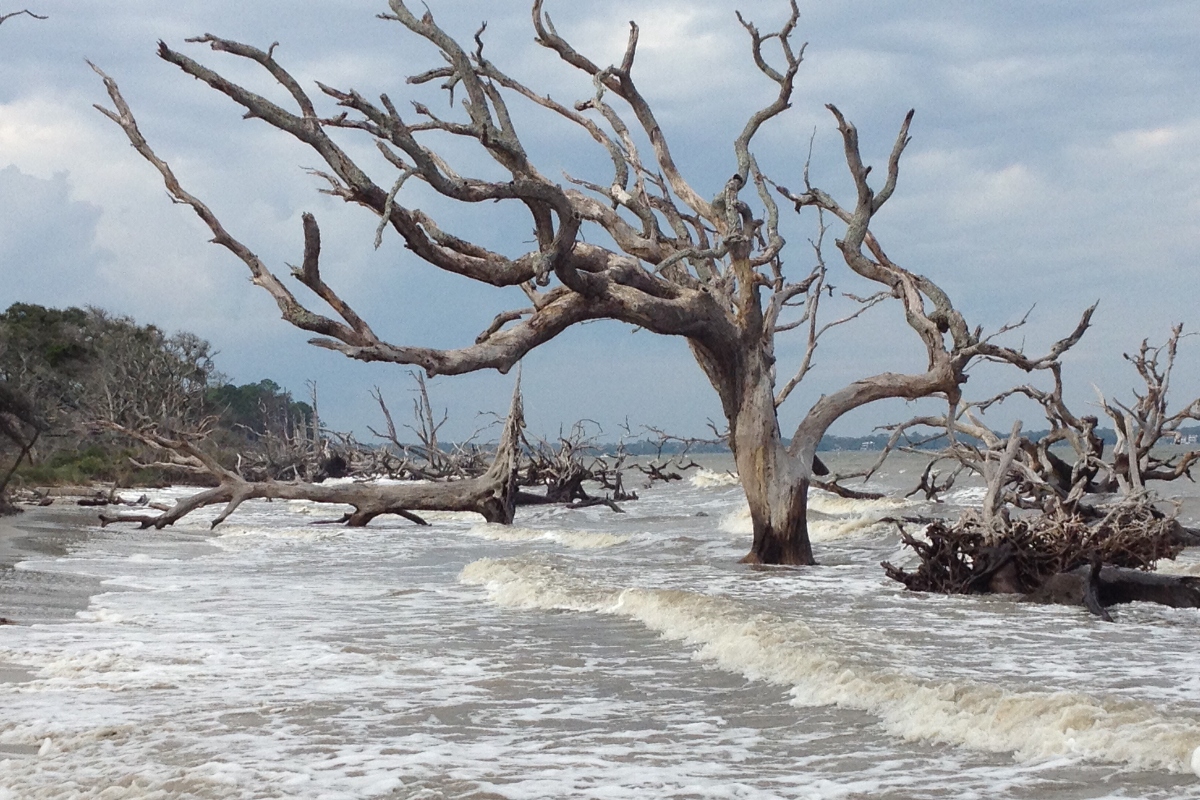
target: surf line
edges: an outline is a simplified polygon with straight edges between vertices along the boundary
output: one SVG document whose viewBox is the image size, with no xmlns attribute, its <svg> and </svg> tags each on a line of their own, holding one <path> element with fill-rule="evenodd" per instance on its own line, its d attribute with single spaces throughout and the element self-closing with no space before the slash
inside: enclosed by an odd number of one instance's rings
<svg viewBox="0 0 1200 800">
<path fill-rule="evenodd" d="M 874 714 L 889 733 L 903 738 L 945 743 L 988 752 L 1010 752 L 1020 760 L 1030 762 L 1064 755 L 1152 770 L 1200 774 L 1200 719 L 1164 717 L 1154 706 L 1136 701 L 1073 692 L 1019 691 L 965 681 L 939 683 L 857 663 L 836 653 L 834 647 L 802 623 L 751 611 L 730 598 L 679 590 L 607 587 L 540 560 L 517 558 L 479 560 L 466 565 L 460 576 L 461 583 L 485 587 L 492 601 L 506 607 L 608 614 L 634 619 L 666 638 L 697 648 L 696 656 L 745 677 L 791 687 L 792 703 L 798 706 L 836 706 Z"/>
</svg>

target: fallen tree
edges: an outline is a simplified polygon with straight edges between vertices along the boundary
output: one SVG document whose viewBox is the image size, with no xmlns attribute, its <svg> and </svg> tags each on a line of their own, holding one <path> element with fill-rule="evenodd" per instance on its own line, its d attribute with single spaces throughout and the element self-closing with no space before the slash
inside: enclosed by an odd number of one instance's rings
<svg viewBox="0 0 1200 800">
<path fill-rule="evenodd" d="M 914 591 L 948 594 L 1019 594 L 1034 602 L 1080 605 L 1110 622 L 1109 606 L 1137 601 L 1153 602 L 1175 607 L 1200 607 L 1200 578 L 1150 573 L 1159 559 L 1176 557 L 1183 548 L 1178 536 L 1179 524 L 1171 517 L 1150 512 L 1146 504 L 1124 501 L 1115 503 L 1099 522 L 1074 517 L 1030 516 L 1013 522 L 1000 530 L 985 525 L 977 515 L 967 514 L 952 525 L 939 521 L 928 525 L 919 539 L 901 528 L 902 541 L 918 555 L 919 565 L 911 572 L 884 561 L 885 574 Z"/>
<path fill-rule="evenodd" d="M 517 81 L 486 55 L 483 27 L 465 45 L 436 23 L 433 11 L 418 15 L 402 0 L 390 0 L 385 16 L 437 50 L 436 67 L 408 79 L 411 86 L 437 85 L 465 96 L 459 119 L 443 120 L 418 100 L 407 119 L 387 94 L 373 102 L 358 91 L 316 84 L 335 109 L 321 113 L 313 96 L 276 57 L 275 44 L 266 50 L 208 34 L 189 40 L 256 66 L 290 98 L 287 108 L 160 42 L 159 56 L 242 106 L 248 118 L 262 121 L 299 141 L 325 164 L 325 191 L 378 216 L 377 241 L 389 227 L 428 266 L 491 286 L 520 288 L 529 305 L 500 313 L 466 348 L 444 350 L 385 342 L 322 276 L 320 230 L 313 215 L 303 215 L 304 256 L 292 276 L 333 311 L 331 316 L 310 309 L 192 193 L 148 144 L 116 83 L 100 71 L 114 107 L 99 109 L 121 127 L 136 151 L 160 173 L 172 199 L 193 209 L 223 247 L 247 265 L 254 283 L 272 295 L 285 321 L 316 336 L 311 343 L 359 360 L 418 366 L 430 375 L 509 369 L 571 326 L 598 319 L 618 320 L 653 333 L 683 338 L 719 397 L 754 529 L 747 563 L 813 564 L 806 514 L 817 444 L 831 424 L 848 412 L 881 399 L 939 397 L 955 406 L 970 363 L 982 359 L 1008 362 L 1026 371 L 1048 369 L 1087 330 L 1091 312 L 1044 356 L 1031 357 L 970 326 L 937 283 L 894 262 L 869 227 L 895 191 L 913 113 L 903 119 L 879 184 L 872 187 L 854 126 L 830 104 L 855 194 L 847 205 L 809 182 L 806 168 L 799 193 L 776 184 L 761 168 L 750 146 L 761 128 L 789 109 L 805 48 L 792 42 L 800 14 L 794 0 L 781 27 L 766 34 L 738 14 L 749 41 L 750 59 L 775 96 L 745 120 L 720 175 L 732 175 L 708 198 L 681 171 L 658 119 L 634 77 L 640 29 L 631 23 L 626 50 L 617 64 L 601 67 L 559 34 L 539 0 L 531 2 L 534 39 L 572 73 L 584 75 L 595 91 L 577 103 L 564 103 Z M 821 337 L 889 301 L 923 347 L 921 366 L 909 373 L 888 371 L 860 378 L 813 401 L 788 444 L 784 443 L 777 410 L 810 374 Z M 517 205 L 529 213 L 536 241 L 533 250 L 513 258 L 443 229 L 430 214 L 407 203 L 410 180 L 481 215 L 491 202 Z M 508 104 L 520 103 L 572 126 L 612 163 L 611 173 L 592 181 L 568 175 L 566 187 L 538 170 Z M 778 195 L 813 224 L 811 261 L 795 275 L 785 271 Z M 852 278 L 867 288 L 838 296 L 844 310 L 827 313 L 834 294 L 824 257 L 826 222 L 845 227 L 836 246 Z M 436 146 L 448 135 L 477 146 L 503 175 L 497 180 L 462 174 Z M 391 165 L 377 180 L 333 136 L 360 136 Z M 777 358 L 776 337 L 791 330 L 804 338 L 799 359 L 790 369 Z M 711 126 L 712 120 L 700 115 L 694 125 Z"/>
<path fill-rule="evenodd" d="M 412 411 L 412 423 L 402 426 L 418 439 L 415 443 L 402 440 L 396 422 L 380 390 L 375 388 L 373 395 L 383 415 L 385 426 L 382 432 L 370 427 L 372 435 L 384 441 L 383 447 L 366 446 L 355 441 L 352 435 L 328 432 L 341 442 L 338 455 L 344 455 L 344 476 L 365 480 L 383 476 L 403 480 L 445 481 L 479 477 L 489 469 L 490 450 L 475 442 L 487 426 L 477 429 L 464 441 L 448 443 L 439 440 L 438 433 L 448 419 L 448 412 L 435 413 L 426 382 L 420 373 L 412 373 L 416 385 Z M 601 453 L 601 447 L 585 430 L 585 423 L 581 420 L 553 440 L 521 433 L 518 453 L 516 505 L 560 505 L 577 508 L 605 505 L 620 513 L 615 501 L 636 500 L 637 494 L 624 492 L 621 473 L 627 468 L 622 444 L 611 461 Z M 584 483 L 593 483 L 612 492 L 602 497 L 589 495 Z M 525 489 L 543 489 L 540 494 Z"/>
<path fill-rule="evenodd" d="M 1160 558 L 1173 558 L 1184 549 L 1175 534 L 1178 523 L 1140 503 L 1115 502 L 1100 521 L 1090 523 L 1078 517 L 1031 516 L 1013 520 L 999 529 L 985 523 L 977 513 L 966 513 L 953 524 L 937 521 L 927 526 L 921 540 L 903 531 L 902 540 L 922 559 L 915 572 L 910 573 L 885 562 L 887 575 L 916 591 L 956 594 L 997 592 L 1028 594 L 1038 589 L 1051 577 L 1100 560 L 1100 564 L 1148 571 Z"/>
<path fill-rule="evenodd" d="M 197 445 L 197 437 L 172 437 L 153 431 L 126 429 L 120 431 L 168 454 L 172 467 L 204 472 L 219 478 L 219 486 L 182 499 L 162 514 L 142 514 L 112 517 L 101 515 L 102 523 L 135 522 L 144 528 L 153 527 L 160 529 L 201 508 L 222 503 L 226 506 L 210 524 L 215 527 L 225 520 L 245 501 L 253 499 L 302 500 L 354 507 L 339 522 L 351 527 L 362 527 L 380 515 L 395 514 L 424 525 L 417 511 L 457 511 L 479 513 L 486 521 L 509 524 L 513 521 L 516 494 L 520 435 L 524 422 L 519 384 L 514 393 L 503 431 L 490 467 L 483 475 L 452 481 L 397 484 L 371 482 L 319 483 L 244 480 L 238 473 L 224 467 Z"/>
</svg>

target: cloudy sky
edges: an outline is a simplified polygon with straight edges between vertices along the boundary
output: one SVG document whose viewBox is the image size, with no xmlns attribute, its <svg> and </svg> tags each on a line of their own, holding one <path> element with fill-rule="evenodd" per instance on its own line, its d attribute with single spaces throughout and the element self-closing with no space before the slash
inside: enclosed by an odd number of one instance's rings
<svg viewBox="0 0 1200 800">
<path fill-rule="evenodd" d="M 940 1 L 802 0 L 799 38 L 809 43 L 792 112 L 763 131 L 755 148 L 762 166 L 781 184 L 797 186 L 812 136 L 814 182 L 845 198 L 849 189 L 836 131 L 823 104 L 833 101 L 859 126 L 869 162 L 882 163 L 905 111 L 917 111 L 897 193 L 875 224 L 893 259 L 942 283 L 971 322 L 992 330 L 1033 310 L 1026 326 L 1008 341 L 1037 351 L 1070 328 L 1085 306 L 1100 300 L 1094 328 L 1067 363 L 1072 395 L 1082 407 L 1098 388 L 1126 396 L 1135 376 L 1120 356 L 1146 338 L 1163 339 L 1173 321 L 1200 327 L 1200 96 L 1200 14 L 1189 0 Z M 260 122 L 243 120 L 231 103 L 154 56 L 158 38 L 269 93 L 261 75 L 183 39 L 206 32 L 263 46 L 279 41 L 277 57 L 301 79 L 444 105 L 446 97 L 404 86 L 404 76 L 438 65 L 436 52 L 395 23 L 377 20 L 383 1 L 27 0 L 46 20 L 10 18 L 0 32 L 0 304 L 93 305 L 212 340 L 224 372 L 237 383 L 270 378 L 302 395 L 306 381 L 316 381 L 327 422 L 361 431 L 376 421 L 368 391 L 377 384 L 402 409 L 412 396 L 402 367 L 357 364 L 306 344 L 306 335 L 282 322 L 269 296 L 249 284 L 245 266 L 207 242 L 207 232 L 187 208 L 170 203 L 155 172 L 130 149 L 120 131 L 91 107 L 107 99 L 86 58 L 118 80 L 150 141 L 191 191 L 210 203 L 231 230 L 281 274 L 301 258 L 300 214 L 312 210 L 324 226 L 324 276 L 387 338 L 399 344 L 464 346 L 518 296 L 432 273 L 391 239 L 374 251 L 372 218 L 317 193 L 314 156 Z M 714 193 L 734 168 L 730 143 L 749 113 L 770 99 L 772 87 L 754 69 L 735 9 L 769 29 L 787 13 L 783 0 L 546 0 L 560 32 L 601 64 L 620 59 L 630 18 L 643 29 L 635 77 L 656 108 L 690 181 L 703 193 Z M 622 419 L 698 435 L 720 407 L 683 344 L 606 323 L 573 330 L 526 359 L 527 417 L 540 432 L 586 417 L 615 434 Z M 499 66 L 565 101 L 584 99 L 589 86 L 533 44 L 526 0 L 427 0 L 439 24 L 466 38 L 486 19 L 488 53 Z M 924 367 L 892 308 L 880 308 L 822 348 L 817 378 L 788 404 L 784 423 L 794 421 L 817 394 L 870 371 Z M 609 180 L 588 139 L 570 135 L 531 112 L 520 115 L 526 144 L 548 175 L 564 168 L 605 183 Z M 475 428 L 475 412 L 503 409 L 512 379 L 494 373 L 434 380 L 435 402 L 450 409 L 454 436 Z M 444 225 L 516 256 L 527 248 L 529 222 L 502 209 L 444 209 Z M 859 432 L 908 412 L 900 405 L 859 412 L 835 431 Z M 1197 393 L 1200 340 L 1185 344 L 1177 390 Z M 798 220 L 787 232 L 793 269 L 806 268 L 805 229 Z M 983 371 L 971 388 L 983 393 L 1005 379 Z M 475 156 L 461 148 L 451 154 L 467 169 Z"/>
</svg>

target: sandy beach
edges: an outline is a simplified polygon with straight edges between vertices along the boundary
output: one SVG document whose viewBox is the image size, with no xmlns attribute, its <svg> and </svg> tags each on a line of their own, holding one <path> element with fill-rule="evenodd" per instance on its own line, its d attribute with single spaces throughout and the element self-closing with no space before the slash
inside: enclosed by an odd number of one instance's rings
<svg viewBox="0 0 1200 800">
<path fill-rule="evenodd" d="M 22 514 L 0 517 L 0 617 L 24 625 L 58 621 L 73 618 L 76 612 L 87 607 L 89 597 L 100 590 L 100 582 L 80 576 L 46 572 L 31 568 L 18 568 L 20 562 L 65 556 L 71 548 L 88 537 L 88 527 L 96 522 L 95 509 L 78 507 L 66 500 L 61 500 L 48 507 L 25 507 Z M 0 663 L 0 681 L 6 678 L 4 666 Z"/>
<path fill-rule="evenodd" d="M 28 507 L 20 514 L 0 517 L 0 617 L 8 624 L 29 625 L 70 619 L 78 611 L 86 608 L 91 594 L 98 590 L 99 582 L 78 576 L 48 573 L 32 569 L 18 569 L 16 565 L 29 560 L 65 555 L 73 544 L 87 539 L 87 527 L 95 518 L 91 510 L 60 502 L 50 507 Z M 34 678 L 30 671 L 0 660 L 0 683 L 21 683 Z M 38 745 L 0 744 L 0 758 L 32 756 L 38 752 Z"/>
</svg>

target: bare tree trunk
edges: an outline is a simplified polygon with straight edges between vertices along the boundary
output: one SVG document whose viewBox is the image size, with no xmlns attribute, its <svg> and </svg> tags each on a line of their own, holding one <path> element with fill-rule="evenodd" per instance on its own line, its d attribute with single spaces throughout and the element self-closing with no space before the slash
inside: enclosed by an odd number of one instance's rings
<svg viewBox="0 0 1200 800">
<path fill-rule="evenodd" d="M 1016 420 L 1013 425 L 1006 447 L 994 468 L 990 467 L 987 461 L 983 462 L 982 467 L 987 483 L 987 488 L 983 508 L 983 521 L 988 528 L 994 529 L 1003 524 L 1004 518 L 1001 513 L 1004 502 L 1004 488 L 1007 482 L 1012 464 L 1021 442 L 1020 434 L 1023 424 L 1021 420 Z"/>
<path fill-rule="evenodd" d="M 137 152 L 158 170 L 172 199 L 189 206 L 213 234 L 213 240 L 247 265 L 254 283 L 272 295 L 285 321 L 316 336 L 311 343 L 361 361 L 416 365 L 429 376 L 511 369 L 528 353 L 578 324 L 602 318 L 621 321 L 653 333 L 687 338 L 722 402 L 755 529 L 750 563 L 812 564 L 804 510 L 820 436 L 842 415 L 876 400 L 938 396 L 957 405 L 969 365 L 980 358 L 1012 364 L 1025 371 L 1050 369 L 1088 328 L 1090 308 L 1072 334 L 1039 359 L 1000 345 L 967 323 L 940 286 L 894 262 L 868 227 L 895 190 L 913 113 L 906 114 L 888 158 L 882 185 L 870 186 L 856 128 L 831 104 L 856 192 L 853 205 L 844 206 L 804 177 L 804 192 L 793 193 L 760 172 L 750 146 L 761 127 L 790 108 L 803 50 L 790 40 L 801 15 L 795 1 L 783 26 L 766 34 L 743 18 L 755 65 L 779 90 L 773 100 L 750 115 L 734 144 L 737 170 L 711 201 L 682 175 L 657 118 L 633 77 L 639 30 L 633 23 L 620 68 L 598 66 L 555 31 L 539 0 L 531 2 L 535 41 L 595 83 L 596 99 L 571 107 L 520 83 L 481 55 L 482 40 L 464 47 L 434 21 L 432 13 L 417 14 L 405 0 L 389 0 L 390 18 L 439 49 L 446 65 L 409 78 L 414 85 L 438 81 L 469 96 L 459 120 L 440 120 L 418 103 L 419 123 L 403 122 L 385 97 L 378 107 L 363 93 L 317 83 L 322 93 L 345 110 L 329 117 L 269 50 L 207 35 L 188 40 L 259 65 L 292 97 L 281 106 L 160 42 L 159 56 L 243 106 L 248 118 L 262 120 L 307 146 L 328 166 L 329 193 L 373 211 L 380 220 L 375 243 L 389 226 L 432 268 L 497 287 L 521 288 L 531 305 L 501 312 L 471 345 L 446 351 L 384 342 L 320 274 L 320 232 L 314 216 L 303 214 L 304 262 L 292 275 L 327 304 L 335 316 L 316 313 L 303 304 L 258 255 L 229 232 L 206 204 L 185 190 L 167 163 L 153 152 L 114 81 L 99 70 L 114 108 L 99 110 L 120 126 Z M 885 298 L 894 298 L 929 356 L 923 373 L 886 372 L 864 378 L 816 400 L 785 450 L 775 410 L 809 372 L 818 337 L 849 321 Z M 571 177 L 567 188 L 533 165 L 506 104 L 520 97 L 584 131 L 613 161 L 613 174 L 597 183 Z M 537 248 L 514 259 L 453 235 L 398 193 L 410 178 L 456 204 L 522 204 L 531 215 Z M 856 311 L 838 320 L 818 322 L 821 291 L 833 293 L 821 255 L 827 217 L 846 227 L 836 244 L 850 271 L 873 286 Z M 776 192 L 801 211 L 817 210 L 816 267 L 806 276 L 787 276 Z M 460 175 L 434 146 L 446 133 L 475 143 L 506 174 L 496 180 Z M 807 352 L 793 376 L 775 397 L 775 336 L 790 330 L 808 331 Z M 376 181 L 336 140 L 361 133 L 383 147 L 393 169 Z M 611 98 L 627 104 L 631 119 L 622 119 Z M 584 232 L 602 230 L 597 245 Z"/>
<path fill-rule="evenodd" d="M 796 480 L 785 477 L 790 471 L 785 464 L 771 463 L 772 459 L 756 459 L 752 467 L 755 471 L 747 475 L 739 460 L 739 470 L 750 508 L 753 527 L 753 543 L 750 551 L 741 561 L 749 564 L 810 565 L 815 563 L 808 534 L 806 513 L 809 483 L 807 479 Z"/>
<path fill-rule="evenodd" d="M 789 455 L 782 441 L 775 405 L 772 376 L 765 354 L 757 353 L 741 361 L 736 391 L 721 391 L 730 425 L 730 446 L 734 453 L 740 479 L 749 506 L 753 529 L 753 540 L 750 552 L 742 559 L 744 564 L 811 565 L 815 563 L 807 529 L 807 498 L 810 485 L 812 455 L 796 457 Z"/>
</svg>

